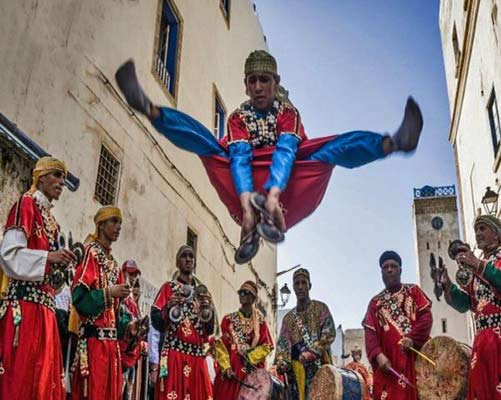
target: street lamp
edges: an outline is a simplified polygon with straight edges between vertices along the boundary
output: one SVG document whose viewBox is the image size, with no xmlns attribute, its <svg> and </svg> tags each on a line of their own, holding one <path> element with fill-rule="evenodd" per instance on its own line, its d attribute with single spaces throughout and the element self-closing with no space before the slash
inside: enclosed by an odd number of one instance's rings
<svg viewBox="0 0 501 400">
<path fill-rule="evenodd" d="M 286 283 L 280 288 L 280 294 L 281 304 L 278 305 L 278 307 L 283 308 L 288 303 L 291 293 L 291 292 Z"/>
<path fill-rule="evenodd" d="M 486 191 L 481 201 L 485 210 L 486 213 L 492 215 L 496 216 L 497 215 L 498 207 L 498 199 L 499 195 L 495 192 L 488 186 Z"/>
</svg>

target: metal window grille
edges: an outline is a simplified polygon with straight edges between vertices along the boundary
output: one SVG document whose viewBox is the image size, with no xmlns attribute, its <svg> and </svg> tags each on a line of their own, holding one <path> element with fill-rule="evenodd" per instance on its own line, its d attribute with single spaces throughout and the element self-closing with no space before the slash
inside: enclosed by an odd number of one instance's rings
<svg viewBox="0 0 501 400">
<path fill-rule="evenodd" d="M 158 53 L 157 51 L 155 66 L 155 71 L 161 81 L 169 91 L 171 90 L 170 83 L 170 74 L 167 68 L 167 58 L 169 49 L 169 45 L 170 25 L 166 18 L 162 18 L 160 31 Z"/>
<path fill-rule="evenodd" d="M 95 192 L 94 198 L 103 205 L 110 205 L 115 204 L 118 187 L 120 167 L 120 163 L 104 145 L 101 148 Z"/>
<path fill-rule="evenodd" d="M 167 68 L 164 60 L 158 55 L 157 54 L 155 66 L 155 71 L 157 75 L 166 88 L 170 91 L 171 89 L 171 81 L 170 74 Z"/>
<path fill-rule="evenodd" d="M 218 113 L 217 108 L 216 106 L 216 111 L 214 117 L 214 135 L 217 139 L 219 136 L 220 116 L 220 113 Z"/>
</svg>

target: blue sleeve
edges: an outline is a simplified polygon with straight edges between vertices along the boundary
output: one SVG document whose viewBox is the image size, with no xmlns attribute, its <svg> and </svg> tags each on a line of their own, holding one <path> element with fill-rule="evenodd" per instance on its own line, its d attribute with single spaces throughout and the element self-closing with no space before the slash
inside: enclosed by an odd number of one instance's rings
<svg viewBox="0 0 501 400">
<path fill-rule="evenodd" d="M 215 155 L 225 157 L 227 156 L 224 150 L 210 131 L 202 124 L 187 114 L 171 108 L 165 107 L 160 108 L 160 116 L 151 122 L 157 131 L 178 147 L 182 149 L 196 154 L 200 156 L 213 156 Z"/>
<path fill-rule="evenodd" d="M 275 151 L 273 152 L 272 161 L 270 168 L 270 175 L 264 187 L 267 190 L 274 186 L 280 187 L 280 190 L 284 190 L 289 179 L 295 160 L 299 142 L 299 138 L 295 135 L 286 133 L 282 133 L 279 137 L 277 142 Z"/>
<path fill-rule="evenodd" d="M 252 149 L 250 143 L 243 141 L 233 142 L 228 146 L 230 159 L 230 168 L 236 192 L 239 197 L 241 193 L 248 192 L 253 192 L 254 188 L 253 183 L 252 168 L 251 164 L 252 158 Z"/>
</svg>

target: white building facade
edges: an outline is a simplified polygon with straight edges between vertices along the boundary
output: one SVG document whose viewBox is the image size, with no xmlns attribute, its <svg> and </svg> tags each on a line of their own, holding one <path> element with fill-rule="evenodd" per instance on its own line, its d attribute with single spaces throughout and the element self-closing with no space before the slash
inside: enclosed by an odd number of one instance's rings
<svg viewBox="0 0 501 400">
<path fill-rule="evenodd" d="M 0 1 L 0 93 L 0 113 L 48 153 L 64 160 L 72 173 L 81 180 L 77 192 L 65 192 L 55 208 L 55 214 L 64 232 L 72 231 L 74 238 L 81 240 L 94 229 L 92 218 L 102 204 L 114 204 L 121 208 L 124 218 L 120 238 L 112 249 L 120 263 L 130 258 L 135 259 L 141 269 L 145 285 L 142 297 L 151 303 L 157 289 L 175 272 L 175 254 L 180 245 L 190 243 L 196 248 L 198 277 L 211 289 L 219 316 L 239 308 L 237 291 L 243 281 L 250 279 L 258 283 L 260 308 L 266 313 L 274 330 L 275 326 L 276 246 L 264 245 L 253 262 L 243 266 L 235 265 L 233 255 L 239 243 L 240 229 L 231 218 L 212 187 L 199 158 L 177 148 L 156 132 L 147 119 L 134 113 L 121 99 L 114 81 L 114 72 L 125 59 L 133 58 L 142 84 L 154 103 L 179 109 L 198 119 L 218 137 L 224 136 L 226 118 L 246 97 L 243 82 L 243 67 L 246 56 L 254 49 L 266 49 L 266 42 L 252 0 L 225 1 L 217 0 L 78 1 L 56 0 L 41 2 L 34 0 Z M 4 222 L 9 207 L 26 186 L 30 162 L 29 157 L 9 159 L 10 150 L 2 150 L 1 189 L 9 205 L 2 204 L 0 217 Z"/>
<path fill-rule="evenodd" d="M 500 0 L 466 0 L 462 1 L 442 0 L 440 6 L 440 25 L 443 53 L 450 105 L 451 123 L 449 138 L 454 150 L 458 180 L 459 198 L 464 240 L 472 245 L 475 244 L 473 223 L 476 216 L 485 212 L 482 205 L 482 199 L 488 187 L 498 193 L 501 183 L 500 178 L 501 152 L 500 148 L 501 130 L 499 111 L 501 91 L 501 23 L 499 14 Z"/>
</svg>

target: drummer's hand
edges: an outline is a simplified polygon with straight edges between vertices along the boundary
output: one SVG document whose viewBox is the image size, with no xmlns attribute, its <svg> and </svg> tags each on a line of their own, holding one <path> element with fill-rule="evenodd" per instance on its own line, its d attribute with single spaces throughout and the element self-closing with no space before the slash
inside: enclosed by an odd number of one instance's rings
<svg viewBox="0 0 501 400">
<path fill-rule="evenodd" d="M 222 372 L 223 378 L 228 379 L 228 380 L 232 379 L 236 376 L 232 369 L 230 368 L 228 368 Z"/>
<path fill-rule="evenodd" d="M 376 361 L 379 367 L 383 372 L 388 373 L 390 368 L 391 368 L 391 363 L 389 359 L 382 353 L 381 353 L 376 357 Z"/>
<path fill-rule="evenodd" d="M 400 343 L 402 350 L 408 351 L 410 348 L 414 346 L 414 343 L 412 339 L 407 337 L 403 337 L 400 342 Z"/>
<path fill-rule="evenodd" d="M 285 219 L 279 202 L 281 191 L 278 187 L 274 186 L 270 189 L 266 199 L 265 207 L 269 214 L 275 227 L 278 228 L 282 232 L 286 231 Z"/>
<path fill-rule="evenodd" d="M 298 359 L 301 364 L 303 364 L 314 361 L 315 359 L 315 355 L 310 351 L 304 351 L 300 354 Z"/>
<path fill-rule="evenodd" d="M 240 195 L 240 199 L 243 216 L 242 215 L 241 234 L 241 240 L 251 232 L 253 231 L 257 223 L 257 218 L 253 208 L 250 202 L 250 198 L 251 194 L 250 192 L 245 192 Z M 249 235 L 247 242 L 249 244 L 252 240 L 252 235 Z"/>
<path fill-rule="evenodd" d="M 456 261 L 461 264 L 467 266 L 471 268 L 476 272 L 479 268 L 481 264 L 481 260 L 476 257 L 471 250 L 468 249 L 467 251 L 459 253 L 456 257 Z"/>
</svg>

